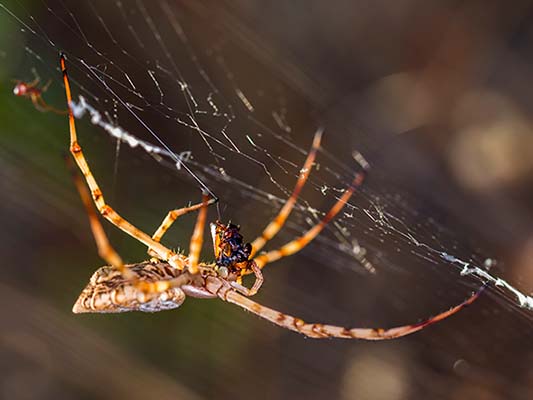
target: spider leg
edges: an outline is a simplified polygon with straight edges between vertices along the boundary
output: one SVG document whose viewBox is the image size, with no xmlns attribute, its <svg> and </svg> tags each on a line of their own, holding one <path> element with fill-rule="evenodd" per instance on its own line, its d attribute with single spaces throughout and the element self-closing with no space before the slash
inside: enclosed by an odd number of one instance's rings
<svg viewBox="0 0 533 400">
<path fill-rule="evenodd" d="M 254 261 L 251 261 L 249 268 L 255 276 L 255 281 L 251 288 L 249 289 L 239 283 L 234 281 L 230 283 L 233 288 L 246 296 L 252 296 L 256 294 L 262 285 L 264 280 L 261 270 Z"/>
<path fill-rule="evenodd" d="M 94 210 L 89 192 L 86 187 L 82 182 L 79 174 L 75 170 L 69 158 L 67 163 L 72 175 L 73 180 L 82 200 L 84 206 L 88 215 L 91 228 L 97 247 L 99 255 L 110 265 L 117 269 L 125 279 L 135 284 L 140 289 L 146 292 L 155 292 L 159 293 L 172 287 L 177 286 L 183 281 L 185 274 L 172 280 L 151 282 L 139 281 L 136 275 L 128 268 L 124 264 L 121 258 L 111 245 L 105 232 Z"/>
<path fill-rule="evenodd" d="M 102 192 L 93 175 L 83 154 L 82 149 L 77 140 L 77 134 L 75 125 L 75 121 L 71 106 L 72 101 L 70 85 L 66 69 L 65 60 L 64 55 L 61 55 L 60 61 L 61 69 L 63 76 L 68 107 L 70 138 L 70 151 L 83 175 L 90 190 L 94 202 L 101 215 L 117 227 L 138 240 L 153 250 L 158 256 L 162 260 L 168 261 L 170 265 L 181 270 L 185 268 L 185 257 L 175 253 L 161 244 L 155 241 L 148 235 L 124 219 L 112 208 L 105 202 Z"/>
<path fill-rule="evenodd" d="M 190 242 L 188 261 L 188 269 L 191 274 L 198 274 L 198 264 L 201 250 L 203 242 L 204 231 L 206 220 L 208 200 L 208 195 L 204 193 L 202 197 L 202 202 L 193 233 Z"/>
<path fill-rule="evenodd" d="M 82 182 L 80 176 L 73 167 L 72 163 L 68 159 L 67 163 L 71 171 L 72 177 L 73 179 L 89 218 L 90 225 L 97 247 L 99 255 L 108 263 L 120 271 L 124 278 L 130 280 L 134 280 L 135 274 L 125 267 L 121 258 L 111 245 L 93 207 L 89 192 L 88 192 L 87 188 Z"/>
<path fill-rule="evenodd" d="M 253 257 L 265 244 L 277 234 L 284 224 L 295 205 L 298 197 L 309 176 L 313 164 L 316 157 L 317 152 L 320 147 L 321 138 L 323 133 L 323 129 L 320 129 L 315 133 L 312 145 L 304 164 L 300 171 L 300 174 L 291 195 L 277 215 L 262 232 L 261 236 L 257 237 L 252 243 L 252 250 L 251 257 Z"/>
<path fill-rule="evenodd" d="M 157 242 L 160 242 L 161 239 L 166 232 L 176 220 L 178 218 L 190 212 L 195 211 L 199 209 L 204 206 L 204 202 L 190 206 L 169 211 L 167 215 L 162 222 L 156 231 L 151 238 Z M 215 203 L 218 199 L 212 198 L 207 202 L 207 206 Z M 151 247 L 148 250 L 148 254 L 155 255 Z"/>
<path fill-rule="evenodd" d="M 332 325 L 326 325 L 319 323 L 307 323 L 301 319 L 296 317 L 284 314 L 253 301 L 232 290 L 226 292 L 223 299 L 255 314 L 275 324 L 285 328 L 305 335 L 312 338 L 339 338 L 373 340 L 382 340 L 393 339 L 411 334 L 421 330 L 428 326 L 445 319 L 458 312 L 473 302 L 479 297 L 485 286 L 483 286 L 478 291 L 474 293 L 467 299 L 461 303 L 441 313 L 417 323 L 400 326 L 387 329 L 377 328 L 348 328 Z"/>
<path fill-rule="evenodd" d="M 303 235 L 287 243 L 278 249 L 267 252 L 256 257 L 254 260 L 257 264 L 259 268 L 263 268 L 267 264 L 286 256 L 291 255 L 299 251 L 303 248 L 318 235 L 329 222 L 333 219 L 349 200 L 356 188 L 360 186 L 363 182 L 367 171 L 364 171 L 357 174 L 349 187 L 345 190 L 343 194 L 327 213 L 321 221 L 310 229 Z"/>
</svg>

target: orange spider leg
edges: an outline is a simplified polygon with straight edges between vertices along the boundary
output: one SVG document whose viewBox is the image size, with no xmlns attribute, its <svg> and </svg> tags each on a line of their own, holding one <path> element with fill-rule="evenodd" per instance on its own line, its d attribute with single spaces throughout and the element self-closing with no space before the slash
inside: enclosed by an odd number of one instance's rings
<svg viewBox="0 0 533 400">
<path fill-rule="evenodd" d="M 333 219 L 349 200 L 356 188 L 362 184 L 367 171 L 357 173 L 351 185 L 347 188 L 339 199 L 332 207 L 320 222 L 307 231 L 305 234 L 287 243 L 278 249 L 270 251 L 264 254 L 257 256 L 254 260 L 257 264 L 259 268 L 263 268 L 267 264 L 277 260 L 285 256 L 291 255 L 299 251 L 303 248 L 319 234 L 328 223 Z"/>
<path fill-rule="evenodd" d="M 263 248 L 267 241 L 273 238 L 277 234 L 284 224 L 294 207 L 298 197 L 310 174 L 317 152 L 320 147 L 321 138 L 323 133 L 322 128 L 315 133 L 312 145 L 304 164 L 300 171 L 300 174 L 291 195 L 272 222 L 265 228 L 261 235 L 252 242 L 252 252 L 250 257 L 252 257 L 262 248 Z"/>
<path fill-rule="evenodd" d="M 188 261 L 188 269 L 191 274 L 198 274 L 198 264 L 201 250 L 203 243 L 204 230 L 206 221 L 208 200 L 208 195 L 204 193 L 202 197 L 202 205 L 198 214 L 197 219 L 193 233 L 190 242 Z"/>
<path fill-rule="evenodd" d="M 486 286 L 484 286 L 460 304 L 444 312 L 417 323 L 387 329 L 377 328 L 348 328 L 332 325 L 327 325 L 319 323 L 307 323 L 301 319 L 293 316 L 287 315 L 257 303 L 231 290 L 225 293 L 225 300 L 249 311 L 277 325 L 313 338 L 339 338 L 373 340 L 383 340 L 392 339 L 408 335 L 421 330 L 430 325 L 445 319 L 456 313 L 476 300 Z"/>
<path fill-rule="evenodd" d="M 241 284 L 241 280 L 240 276 L 236 281 L 231 282 L 230 284 L 233 288 L 246 296 L 252 296 L 256 294 L 263 284 L 264 280 L 261 270 L 254 261 L 251 261 L 249 267 L 250 273 L 253 273 L 255 277 L 255 281 L 250 289 L 247 288 Z M 243 275 L 247 272 L 243 271 Z"/>
<path fill-rule="evenodd" d="M 93 175 L 83 154 L 82 149 L 77 140 L 77 136 L 74 117 L 71 106 L 72 101 L 70 85 L 66 69 L 65 58 L 62 54 L 60 60 L 61 69 L 63 76 L 68 107 L 70 138 L 70 151 L 84 177 L 90 189 L 93 200 L 97 208 L 101 215 L 117 227 L 138 240 L 153 250 L 157 254 L 160 259 L 168 261 L 170 265 L 181 270 L 185 268 L 185 257 L 175 253 L 166 247 L 152 239 L 149 235 L 143 232 L 124 219 L 113 209 L 105 202 L 103 195 Z"/>
<path fill-rule="evenodd" d="M 111 245 L 105 232 L 94 210 L 89 192 L 81 180 L 80 175 L 76 173 L 69 159 L 67 164 L 71 170 L 73 179 L 89 218 L 90 225 L 97 247 L 99 255 L 108 263 L 120 272 L 123 278 L 131 282 L 144 292 L 161 292 L 182 283 L 183 277 L 165 281 L 157 281 L 153 282 L 139 281 L 137 275 L 124 265 L 121 258 Z"/>
<path fill-rule="evenodd" d="M 199 209 L 204 206 L 204 202 L 190 206 L 169 211 L 167 215 L 162 222 L 156 231 L 151 238 L 157 242 L 160 242 L 162 237 L 177 219 L 182 216 L 190 212 L 195 211 Z M 207 206 L 214 204 L 218 199 L 212 198 L 207 202 Z M 147 252 L 151 255 L 155 255 L 150 247 Z"/>
<path fill-rule="evenodd" d="M 89 218 L 90 225 L 97 247 L 99 255 L 107 262 L 121 272 L 125 279 L 133 279 L 135 275 L 131 271 L 124 267 L 123 261 L 116 251 L 112 247 L 102 226 L 98 219 L 93 207 L 89 192 L 74 169 L 69 159 L 67 162 L 72 174 L 73 179 Z"/>
</svg>

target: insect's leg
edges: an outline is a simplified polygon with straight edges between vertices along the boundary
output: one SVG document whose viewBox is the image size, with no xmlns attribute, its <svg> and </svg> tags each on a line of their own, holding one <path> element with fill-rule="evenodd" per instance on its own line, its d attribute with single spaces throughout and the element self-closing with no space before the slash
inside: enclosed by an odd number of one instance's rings
<svg viewBox="0 0 533 400">
<path fill-rule="evenodd" d="M 40 89 L 41 93 L 43 93 L 47 91 L 50 86 L 52 82 L 52 79 L 49 79 L 47 83 L 42 87 Z"/>
<path fill-rule="evenodd" d="M 34 106 L 38 111 L 43 112 L 45 112 L 49 110 L 47 110 L 47 106 L 42 99 L 40 94 L 36 93 L 30 93 L 30 98 Z"/>
<path fill-rule="evenodd" d="M 204 206 L 203 202 L 191 206 L 173 210 L 169 211 L 167 215 L 160 225 L 156 231 L 152 236 L 152 239 L 157 242 L 160 242 L 161 239 L 166 232 L 176 220 L 178 218 L 190 212 L 195 211 L 199 209 Z M 215 203 L 217 199 L 211 197 L 207 203 L 207 207 L 208 206 Z M 157 256 L 150 247 L 148 250 L 148 254 Z"/>
<path fill-rule="evenodd" d="M 32 93 L 30 97 L 32 102 L 34 106 L 38 111 L 45 112 L 52 112 L 59 115 L 66 115 L 68 114 L 68 110 L 60 110 L 54 107 L 47 104 L 43 99 L 41 94 L 33 93 Z"/>
<path fill-rule="evenodd" d="M 264 280 L 261 270 L 254 261 L 251 261 L 251 266 L 249 267 L 252 272 L 255 276 L 255 281 L 251 288 L 249 289 L 239 283 L 234 281 L 230 283 L 233 288 L 239 292 L 247 296 L 252 296 L 256 294 L 262 285 Z"/>
<path fill-rule="evenodd" d="M 257 237 L 252 243 L 252 249 L 251 258 L 262 248 L 263 248 L 267 241 L 273 238 L 277 234 L 284 224 L 295 205 L 299 195 L 310 174 L 318 149 L 319 149 L 323 130 L 321 129 L 315 133 L 312 146 L 305 161 L 295 186 L 291 195 L 277 215 L 262 232 L 261 236 Z"/>
<path fill-rule="evenodd" d="M 168 261 L 174 268 L 183 269 L 185 266 L 185 257 L 175 253 L 161 244 L 155 241 L 147 234 L 143 232 L 124 219 L 105 202 L 103 195 L 93 175 L 83 154 L 82 149 L 78 142 L 74 117 L 71 105 L 72 101 L 70 85 L 66 69 L 65 59 L 62 54 L 60 60 L 61 69 L 63 76 L 68 107 L 70 136 L 70 151 L 84 177 L 91 192 L 91 195 L 98 210 L 105 218 L 120 229 L 138 240 L 147 246 L 152 248 L 161 260 Z"/>
<path fill-rule="evenodd" d="M 34 75 L 34 80 L 26 84 L 27 87 L 30 88 L 35 88 L 39 83 L 40 82 L 40 78 L 37 74 L 37 72 L 33 69 L 32 71 Z"/>
<path fill-rule="evenodd" d="M 204 231 L 206 220 L 208 200 L 208 195 L 204 193 L 202 197 L 202 205 L 200 208 L 195 226 L 190 242 L 188 261 L 188 269 L 191 274 L 198 274 L 198 264 L 201 250 L 203 242 Z"/>
<path fill-rule="evenodd" d="M 256 257 L 254 260 L 261 269 L 267 264 L 289 255 L 293 254 L 299 251 L 317 236 L 329 222 L 329 221 L 333 219 L 349 200 L 356 188 L 362 184 L 367 171 L 357 173 L 351 185 L 347 188 L 339 199 L 328 212 L 321 221 L 310 229 L 303 235 L 287 243 L 278 249 L 267 252 Z"/>
<path fill-rule="evenodd" d="M 75 170 L 69 159 L 67 162 L 72 174 L 73 180 L 82 200 L 84 206 L 88 215 L 91 228 L 97 247 L 99 255 L 110 265 L 116 268 L 125 279 L 135 284 L 140 289 L 146 292 L 161 292 L 179 284 L 184 284 L 183 280 L 185 279 L 183 274 L 179 277 L 171 280 L 150 282 L 138 281 L 137 276 L 129 269 L 125 267 L 121 258 L 111 245 L 94 209 L 89 192 L 86 187 L 82 182 L 79 174 Z"/>
<path fill-rule="evenodd" d="M 277 325 L 313 338 L 338 338 L 372 340 L 383 340 L 392 339 L 408 335 L 423 329 L 430 325 L 445 319 L 456 313 L 476 300 L 483 290 L 485 285 L 466 300 L 452 308 L 435 316 L 429 318 L 420 322 L 387 329 L 377 328 L 348 328 L 331 325 L 326 325 L 319 323 L 307 323 L 301 319 L 285 314 L 262 305 L 249 299 L 234 291 L 230 290 L 221 296 L 222 299 L 229 302 L 237 305 Z"/>
<path fill-rule="evenodd" d="M 40 90 L 39 94 L 32 94 L 32 101 L 34 105 L 38 110 L 52 112 L 59 115 L 67 115 L 69 110 L 65 109 L 61 110 L 47 104 L 42 97 L 42 93 L 46 92 L 53 81 L 50 79 Z"/>
</svg>

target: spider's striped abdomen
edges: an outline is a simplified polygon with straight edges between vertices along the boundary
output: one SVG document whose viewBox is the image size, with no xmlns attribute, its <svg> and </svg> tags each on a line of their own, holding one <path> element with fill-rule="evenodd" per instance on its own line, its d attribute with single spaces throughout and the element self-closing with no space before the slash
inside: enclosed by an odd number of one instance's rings
<svg viewBox="0 0 533 400">
<path fill-rule="evenodd" d="M 101 267 L 91 277 L 89 283 L 80 295 L 72 309 L 73 313 L 115 313 L 132 311 L 155 312 L 179 307 L 187 297 L 179 286 L 160 292 L 149 292 L 140 290 L 138 284 L 147 283 L 177 278 L 184 273 L 165 263 L 157 263 L 145 262 L 137 264 L 127 265 L 125 266 L 137 276 L 137 283 L 125 280 L 119 271 L 110 266 Z"/>
</svg>

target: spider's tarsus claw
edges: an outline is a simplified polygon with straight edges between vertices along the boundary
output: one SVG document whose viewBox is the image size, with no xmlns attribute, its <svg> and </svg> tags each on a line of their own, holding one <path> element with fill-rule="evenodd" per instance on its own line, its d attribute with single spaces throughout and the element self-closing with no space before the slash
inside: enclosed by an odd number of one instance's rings
<svg viewBox="0 0 533 400">
<path fill-rule="evenodd" d="M 204 189 L 202 189 L 202 196 L 207 196 L 211 198 L 207 201 L 208 205 L 218 203 L 219 199 L 218 197 L 217 197 L 211 192 Z"/>
<path fill-rule="evenodd" d="M 312 145 L 313 148 L 318 148 L 320 147 L 320 143 L 325 130 L 324 127 L 319 127 L 316 131 L 314 135 L 314 137 Z"/>
<path fill-rule="evenodd" d="M 65 79 L 66 75 L 66 70 L 67 72 L 66 63 L 66 57 L 64 53 L 60 53 L 60 65 L 61 71 Z"/>
<path fill-rule="evenodd" d="M 356 151 L 353 151 L 352 156 L 354 159 L 360 166 L 365 172 L 370 170 L 370 165 L 369 163 L 360 152 Z"/>
</svg>

